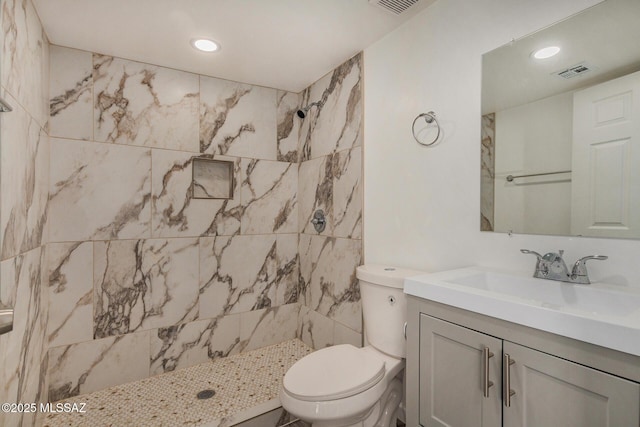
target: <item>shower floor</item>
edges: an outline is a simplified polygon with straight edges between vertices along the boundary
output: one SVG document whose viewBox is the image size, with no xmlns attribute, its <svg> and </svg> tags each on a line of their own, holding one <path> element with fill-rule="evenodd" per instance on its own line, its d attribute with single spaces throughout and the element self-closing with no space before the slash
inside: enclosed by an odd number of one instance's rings
<svg viewBox="0 0 640 427">
<path fill-rule="evenodd" d="M 282 378 L 290 366 L 313 350 L 298 339 L 282 343 L 179 370 L 60 401 L 64 403 L 86 403 L 86 413 L 50 413 L 41 418 L 41 424 L 45 427 L 72 426 L 178 426 L 227 426 L 236 424 L 280 407 L 278 393 Z M 205 400 L 199 400 L 196 396 L 201 390 L 215 390 L 215 396 Z"/>
</svg>

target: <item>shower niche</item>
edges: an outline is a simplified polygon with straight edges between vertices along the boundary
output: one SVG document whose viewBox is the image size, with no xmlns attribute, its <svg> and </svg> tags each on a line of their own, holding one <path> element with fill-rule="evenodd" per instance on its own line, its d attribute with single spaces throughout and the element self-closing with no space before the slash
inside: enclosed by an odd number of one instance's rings
<svg viewBox="0 0 640 427">
<path fill-rule="evenodd" d="M 192 168 L 192 197 L 195 199 L 233 199 L 234 177 L 234 163 L 230 161 L 217 160 L 206 158 L 194 158 Z"/>
</svg>

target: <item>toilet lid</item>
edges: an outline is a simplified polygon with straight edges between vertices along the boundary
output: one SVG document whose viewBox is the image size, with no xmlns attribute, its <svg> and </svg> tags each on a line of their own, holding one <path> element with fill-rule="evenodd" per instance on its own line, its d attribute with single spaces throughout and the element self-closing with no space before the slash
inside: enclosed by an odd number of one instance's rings
<svg viewBox="0 0 640 427">
<path fill-rule="evenodd" d="M 348 344 L 342 344 L 320 350 L 306 356 L 295 363 L 286 373 L 283 380 L 283 387 L 291 396 L 300 400 L 311 401 L 323 401 L 344 398 L 357 394 L 368 389 L 377 383 L 384 377 L 385 369 L 385 362 L 372 353 L 367 352 Z"/>
</svg>

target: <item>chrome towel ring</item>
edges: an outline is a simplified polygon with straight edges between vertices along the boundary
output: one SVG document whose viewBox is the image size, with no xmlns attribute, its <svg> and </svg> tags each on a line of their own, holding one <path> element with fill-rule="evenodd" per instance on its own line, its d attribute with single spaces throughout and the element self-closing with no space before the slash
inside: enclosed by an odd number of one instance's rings
<svg viewBox="0 0 640 427">
<path fill-rule="evenodd" d="M 441 133 L 441 129 L 438 121 L 434 112 L 430 111 L 428 112 L 419 114 L 414 120 L 412 126 L 412 133 L 415 140 L 420 144 L 424 146 L 432 146 L 437 142 L 440 137 Z M 424 142 L 420 140 L 416 134 L 415 126 L 417 121 L 423 117 L 427 124 L 435 123 L 437 129 L 437 133 L 434 139 L 430 142 Z"/>
</svg>

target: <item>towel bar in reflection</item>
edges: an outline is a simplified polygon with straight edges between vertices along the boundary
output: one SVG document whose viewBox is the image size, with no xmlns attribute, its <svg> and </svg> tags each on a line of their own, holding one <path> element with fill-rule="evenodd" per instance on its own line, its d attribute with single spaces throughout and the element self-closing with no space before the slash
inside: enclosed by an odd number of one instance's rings
<svg viewBox="0 0 640 427">
<path fill-rule="evenodd" d="M 538 176 L 553 175 L 558 174 L 571 173 L 571 170 L 567 170 L 563 171 L 552 172 L 540 173 L 533 174 L 519 175 L 509 175 L 505 178 L 508 182 L 512 182 L 514 179 L 521 178 Z"/>
</svg>

